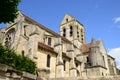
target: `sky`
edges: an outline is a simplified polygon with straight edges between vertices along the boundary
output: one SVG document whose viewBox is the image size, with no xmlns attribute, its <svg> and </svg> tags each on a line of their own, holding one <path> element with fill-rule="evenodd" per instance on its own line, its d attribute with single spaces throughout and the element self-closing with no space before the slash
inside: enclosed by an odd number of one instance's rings
<svg viewBox="0 0 120 80">
<path fill-rule="evenodd" d="M 117 64 L 117 67 L 120 68 L 120 30 L 120 0 L 22 0 L 18 7 L 22 13 L 23 13 L 41 24 L 54 31 L 58 33 L 59 33 L 59 26 L 65 14 L 68 13 L 72 16 L 76 18 L 78 21 L 84 25 L 86 34 L 86 42 L 88 43 L 90 42 L 92 37 L 93 37 L 97 40 L 98 39 L 102 39 L 107 51 L 109 55 L 113 56 L 116 60 Z M 3 27 L 3 24 L 0 24 L 0 27 Z"/>
</svg>

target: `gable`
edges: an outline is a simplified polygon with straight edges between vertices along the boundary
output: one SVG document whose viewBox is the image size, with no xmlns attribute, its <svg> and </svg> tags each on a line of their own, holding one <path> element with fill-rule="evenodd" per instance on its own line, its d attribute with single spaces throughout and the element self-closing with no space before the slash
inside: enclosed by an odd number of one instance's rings
<svg viewBox="0 0 120 80">
<path fill-rule="evenodd" d="M 68 14 L 66 14 L 61 22 L 60 26 L 61 25 L 64 24 L 70 21 L 74 20 L 76 19 Z"/>
</svg>

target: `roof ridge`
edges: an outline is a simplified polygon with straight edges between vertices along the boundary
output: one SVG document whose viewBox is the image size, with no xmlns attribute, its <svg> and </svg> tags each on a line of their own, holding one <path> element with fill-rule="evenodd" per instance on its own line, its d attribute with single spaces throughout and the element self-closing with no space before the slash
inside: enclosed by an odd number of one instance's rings
<svg viewBox="0 0 120 80">
<path fill-rule="evenodd" d="M 46 27 L 34 20 L 22 13 L 22 14 L 25 18 L 27 20 L 40 27 L 41 28 L 42 28 L 49 32 L 57 37 L 61 37 L 62 39 L 63 40 L 67 42 L 72 43 L 71 41 L 70 41 L 66 38 L 57 33 Z"/>
</svg>

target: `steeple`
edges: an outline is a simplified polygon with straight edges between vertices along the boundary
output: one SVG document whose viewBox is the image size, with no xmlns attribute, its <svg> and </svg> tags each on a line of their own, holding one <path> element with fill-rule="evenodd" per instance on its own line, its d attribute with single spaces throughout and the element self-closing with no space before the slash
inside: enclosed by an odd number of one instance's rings
<svg viewBox="0 0 120 80">
<path fill-rule="evenodd" d="M 98 40 L 97 41 L 93 38 L 95 37 L 92 37 L 90 45 L 90 51 L 89 55 L 91 66 L 103 66 L 104 68 L 103 58 L 102 53 L 100 51 Z"/>
<path fill-rule="evenodd" d="M 96 46 L 96 42 L 94 38 L 95 37 L 92 37 L 90 45 L 92 46 L 90 47 L 95 47 Z"/>
<path fill-rule="evenodd" d="M 77 22 L 79 21 L 75 19 L 75 18 L 68 14 L 66 14 L 61 22 L 60 27 L 60 35 L 66 38 L 72 42 L 72 43 L 77 42 L 78 44 L 78 45 L 86 42 L 85 36 L 85 32 L 84 27 L 80 22 Z"/>
</svg>

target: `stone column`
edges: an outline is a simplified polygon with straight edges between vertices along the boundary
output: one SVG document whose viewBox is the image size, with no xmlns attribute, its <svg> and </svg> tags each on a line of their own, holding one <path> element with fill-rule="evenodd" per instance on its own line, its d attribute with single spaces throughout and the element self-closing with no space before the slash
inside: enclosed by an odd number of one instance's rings
<svg viewBox="0 0 120 80">
<path fill-rule="evenodd" d="M 76 39 L 77 39 L 77 27 L 73 25 L 73 38 Z"/>
<path fill-rule="evenodd" d="M 68 24 L 66 24 L 67 28 L 66 26 L 66 38 L 69 39 L 70 33 L 70 29 Z"/>
<path fill-rule="evenodd" d="M 70 61 L 70 77 L 77 77 L 77 72 L 74 59 L 73 57 Z M 73 54 L 72 52 L 71 54 Z"/>
<path fill-rule="evenodd" d="M 71 58 L 70 63 L 70 77 L 77 77 L 77 70 L 76 69 L 74 56 L 75 55 L 74 52 L 73 45 L 69 44 L 66 46 L 68 46 L 67 50 L 68 56 L 72 57 Z"/>
<path fill-rule="evenodd" d="M 57 78 L 64 77 L 64 69 L 62 57 L 62 47 L 61 38 L 57 38 L 55 39 L 55 43 L 54 47 L 56 48 L 54 48 L 57 53 L 58 53 L 57 57 L 56 68 L 56 76 Z"/>
</svg>

